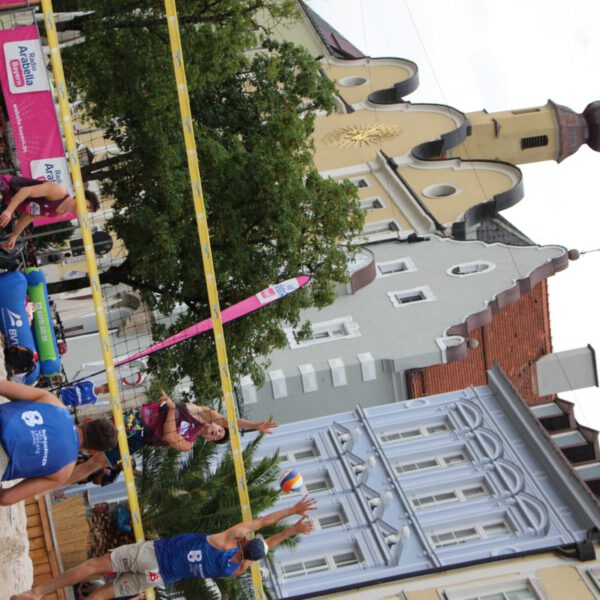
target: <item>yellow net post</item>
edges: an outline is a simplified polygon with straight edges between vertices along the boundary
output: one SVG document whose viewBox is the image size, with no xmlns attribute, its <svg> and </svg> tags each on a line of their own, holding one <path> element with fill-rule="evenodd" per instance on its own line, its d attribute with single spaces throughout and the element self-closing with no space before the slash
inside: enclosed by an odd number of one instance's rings
<svg viewBox="0 0 600 600">
<path fill-rule="evenodd" d="M 51 0 L 42 0 L 41 2 L 57 94 L 70 169 L 76 200 L 76 209 L 81 229 L 92 296 L 96 314 L 103 358 L 107 377 L 113 415 L 118 434 L 118 440 L 135 538 L 139 541 L 144 539 L 141 516 L 132 468 L 115 372 L 113 358 L 96 259 L 80 168 L 66 85 L 55 24 Z M 153 600 L 154 596 L 152 590 L 147 590 L 146 595 L 147 600 Z"/>
<path fill-rule="evenodd" d="M 175 0 L 165 0 L 165 6 L 183 130 L 186 151 L 205 277 L 213 326 L 221 384 L 230 435 L 230 440 L 243 521 L 252 520 L 252 515 L 246 481 L 232 385 L 229 368 L 217 289 L 199 167 L 191 112 Z M 252 575 L 255 597 L 260 600 L 265 598 L 258 563 L 254 562 L 252 566 Z"/>
</svg>

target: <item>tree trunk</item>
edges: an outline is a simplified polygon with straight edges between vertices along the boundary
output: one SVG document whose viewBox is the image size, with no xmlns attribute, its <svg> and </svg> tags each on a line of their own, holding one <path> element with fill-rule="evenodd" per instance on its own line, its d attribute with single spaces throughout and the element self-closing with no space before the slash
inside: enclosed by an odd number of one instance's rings
<svg viewBox="0 0 600 600">
<path fill-rule="evenodd" d="M 118 266 L 112 267 L 100 275 L 100 280 L 101 284 L 111 284 L 116 285 L 120 283 L 126 283 L 131 285 L 129 278 L 129 267 L 127 261 Z M 71 292 L 90 286 L 88 276 L 79 278 L 50 283 L 46 286 L 49 294 L 56 294 L 64 292 Z"/>
<path fill-rule="evenodd" d="M 113 171 L 108 168 L 117 165 L 130 159 L 132 154 L 130 151 L 125 153 L 114 156 L 86 165 L 81 168 L 82 177 L 84 182 L 108 178 Z"/>
</svg>

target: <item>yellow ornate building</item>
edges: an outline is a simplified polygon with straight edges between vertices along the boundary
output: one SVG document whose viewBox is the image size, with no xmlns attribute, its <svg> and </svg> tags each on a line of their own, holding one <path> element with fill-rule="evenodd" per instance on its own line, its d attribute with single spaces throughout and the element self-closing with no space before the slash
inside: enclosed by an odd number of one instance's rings
<svg viewBox="0 0 600 600">
<path fill-rule="evenodd" d="M 301 1 L 297 21 L 277 26 L 280 37 L 300 43 L 321 60 L 323 74 L 335 82 L 339 98 L 338 111 L 332 115 L 321 115 L 316 121 L 314 136 L 316 165 L 323 176 L 335 179 L 348 179 L 356 183 L 366 216 L 365 234 L 370 239 L 393 236 L 405 237 L 411 233 L 423 234 L 435 231 L 458 238 L 473 235 L 473 228 L 485 218 L 493 218 L 502 210 L 518 202 L 523 196 L 521 171 L 515 165 L 546 160 L 562 161 L 585 143 L 599 150 L 600 103 L 591 103 L 581 115 L 551 101 L 544 106 L 489 113 L 483 111 L 465 114 L 452 107 L 438 104 L 411 103 L 405 98 L 418 87 L 418 68 L 412 61 L 398 58 L 373 58 L 365 56 Z"/>
</svg>

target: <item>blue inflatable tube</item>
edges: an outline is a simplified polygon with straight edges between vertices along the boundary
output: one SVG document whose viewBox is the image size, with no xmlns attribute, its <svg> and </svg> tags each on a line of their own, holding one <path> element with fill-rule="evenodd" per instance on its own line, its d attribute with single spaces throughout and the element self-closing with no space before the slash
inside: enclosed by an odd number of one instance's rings
<svg viewBox="0 0 600 600">
<path fill-rule="evenodd" d="M 28 284 L 25 276 L 19 272 L 0 273 L 0 330 L 5 337 L 7 346 L 18 345 L 26 347 L 33 352 L 37 351 L 31 328 L 27 316 L 25 305 Z M 32 385 L 38 378 L 40 373 L 40 365 L 36 362 L 34 370 L 24 379 L 24 383 Z"/>
<path fill-rule="evenodd" d="M 57 345 L 49 302 L 45 275 L 40 269 L 33 267 L 25 271 L 28 287 L 27 292 L 30 300 L 35 306 L 33 325 L 34 338 L 40 360 L 40 369 L 42 374 L 48 378 L 61 373 L 61 360 Z"/>
</svg>

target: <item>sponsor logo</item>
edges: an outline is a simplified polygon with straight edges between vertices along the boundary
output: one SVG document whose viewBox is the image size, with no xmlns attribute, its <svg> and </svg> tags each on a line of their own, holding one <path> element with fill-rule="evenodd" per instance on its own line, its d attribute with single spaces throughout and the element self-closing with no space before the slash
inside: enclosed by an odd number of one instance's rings
<svg viewBox="0 0 600 600">
<path fill-rule="evenodd" d="M 202 560 L 202 551 L 200 550 L 193 550 L 188 553 L 187 558 L 189 562 L 201 562 Z"/>
<path fill-rule="evenodd" d="M 33 451 L 33 454 L 41 458 L 41 466 L 45 466 L 47 464 L 49 451 L 47 433 L 46 429 L 36 429 L 31 431 Z"/>
<path fill-rule="evenodd" d="M 68 164 L 65 157 L 60 156 L 58 157 L 49 157 L 30 161 L 30 165 L 31 173 L 33 178 L 46 180 L 52 182 L 63 184 L 67 187 L 68 193 L 72 194 L 72 187 L 68 169 Z"/>
<path fill-rule="evenodd" d="M 256 296 L 260 304 L 267 304 L 276 300 L 294 291 L 299 288 L 298 281 L 294 278 L 277 284 L 257 294 Z"/>
<path fill-rule="evenodd" d="M 161 577 L 158 571 L 154 570 L 152 571 L 146 571 L 146 575 L 147 579 L 150 583 L 155 583 L 161 580 Z"/>
<path fill-rule="evenodd" d="M 0 317 L 2 328 L 5 332 L 5 334 L 8 338 L 9 345 L 19 345 L 20 341 L 19 342 L 18 328 L 23 326 L 23 320 L 19 314 L 4 308 L 0 308 Z"/>
<path fill-rule="evenodd" d="M 38 216 L 41 214 L 41 208 L 39 204 L 33 201 L 30 201 L 28 205 L 28 210 L 29 214 L 33 215 Z"/>
<path fill-rule="evenodd" d="M 11 327 L 22 327 L 23 325 L 23 321 L 21 315 L 10 310 L 9 309 L 5 309 L 9 317 Z"/>
<path fill-rule="evenodd" d="M 25 84 L 23 73 L 20 62 L 17 60 L 11 60 L 10 63 L 10 72 L 13 78 L 14 85 L 17 87 L 23 87 Z"/>
<path fill-rule="evenodd" d="M 23 40 L 14 42 L 8 42 L 4 44 L 5 61 L 11 93 L 16 94 L 49 90 L 49 86 L 47 74 L 39 40 Z"/>
<path fill-rule="evenodd" d="M 203 570 L 202 559 L 203 555 L 201 550 L 192 550 L 188 552 L 187 559 L 189 563 L 190 572 L 192 577 L 206 578 Z"/>
<path fill-rule="evenodd" d="M 22 420 L 24 421 L 26 425 L 30 427 L 34 427 L 39 425 L 43 425 L 44 421 L 42 415 L 37 411 L 25 411 L 21 416 Z"/>
<path fill-rule="evenodd" d="M 272 302 L 278 298 L 279 294 L 276 289 L 276 286 L 267 289 L 257 294 L 257 298 L 261 304 L 266 304 Z"/>
</svg>

